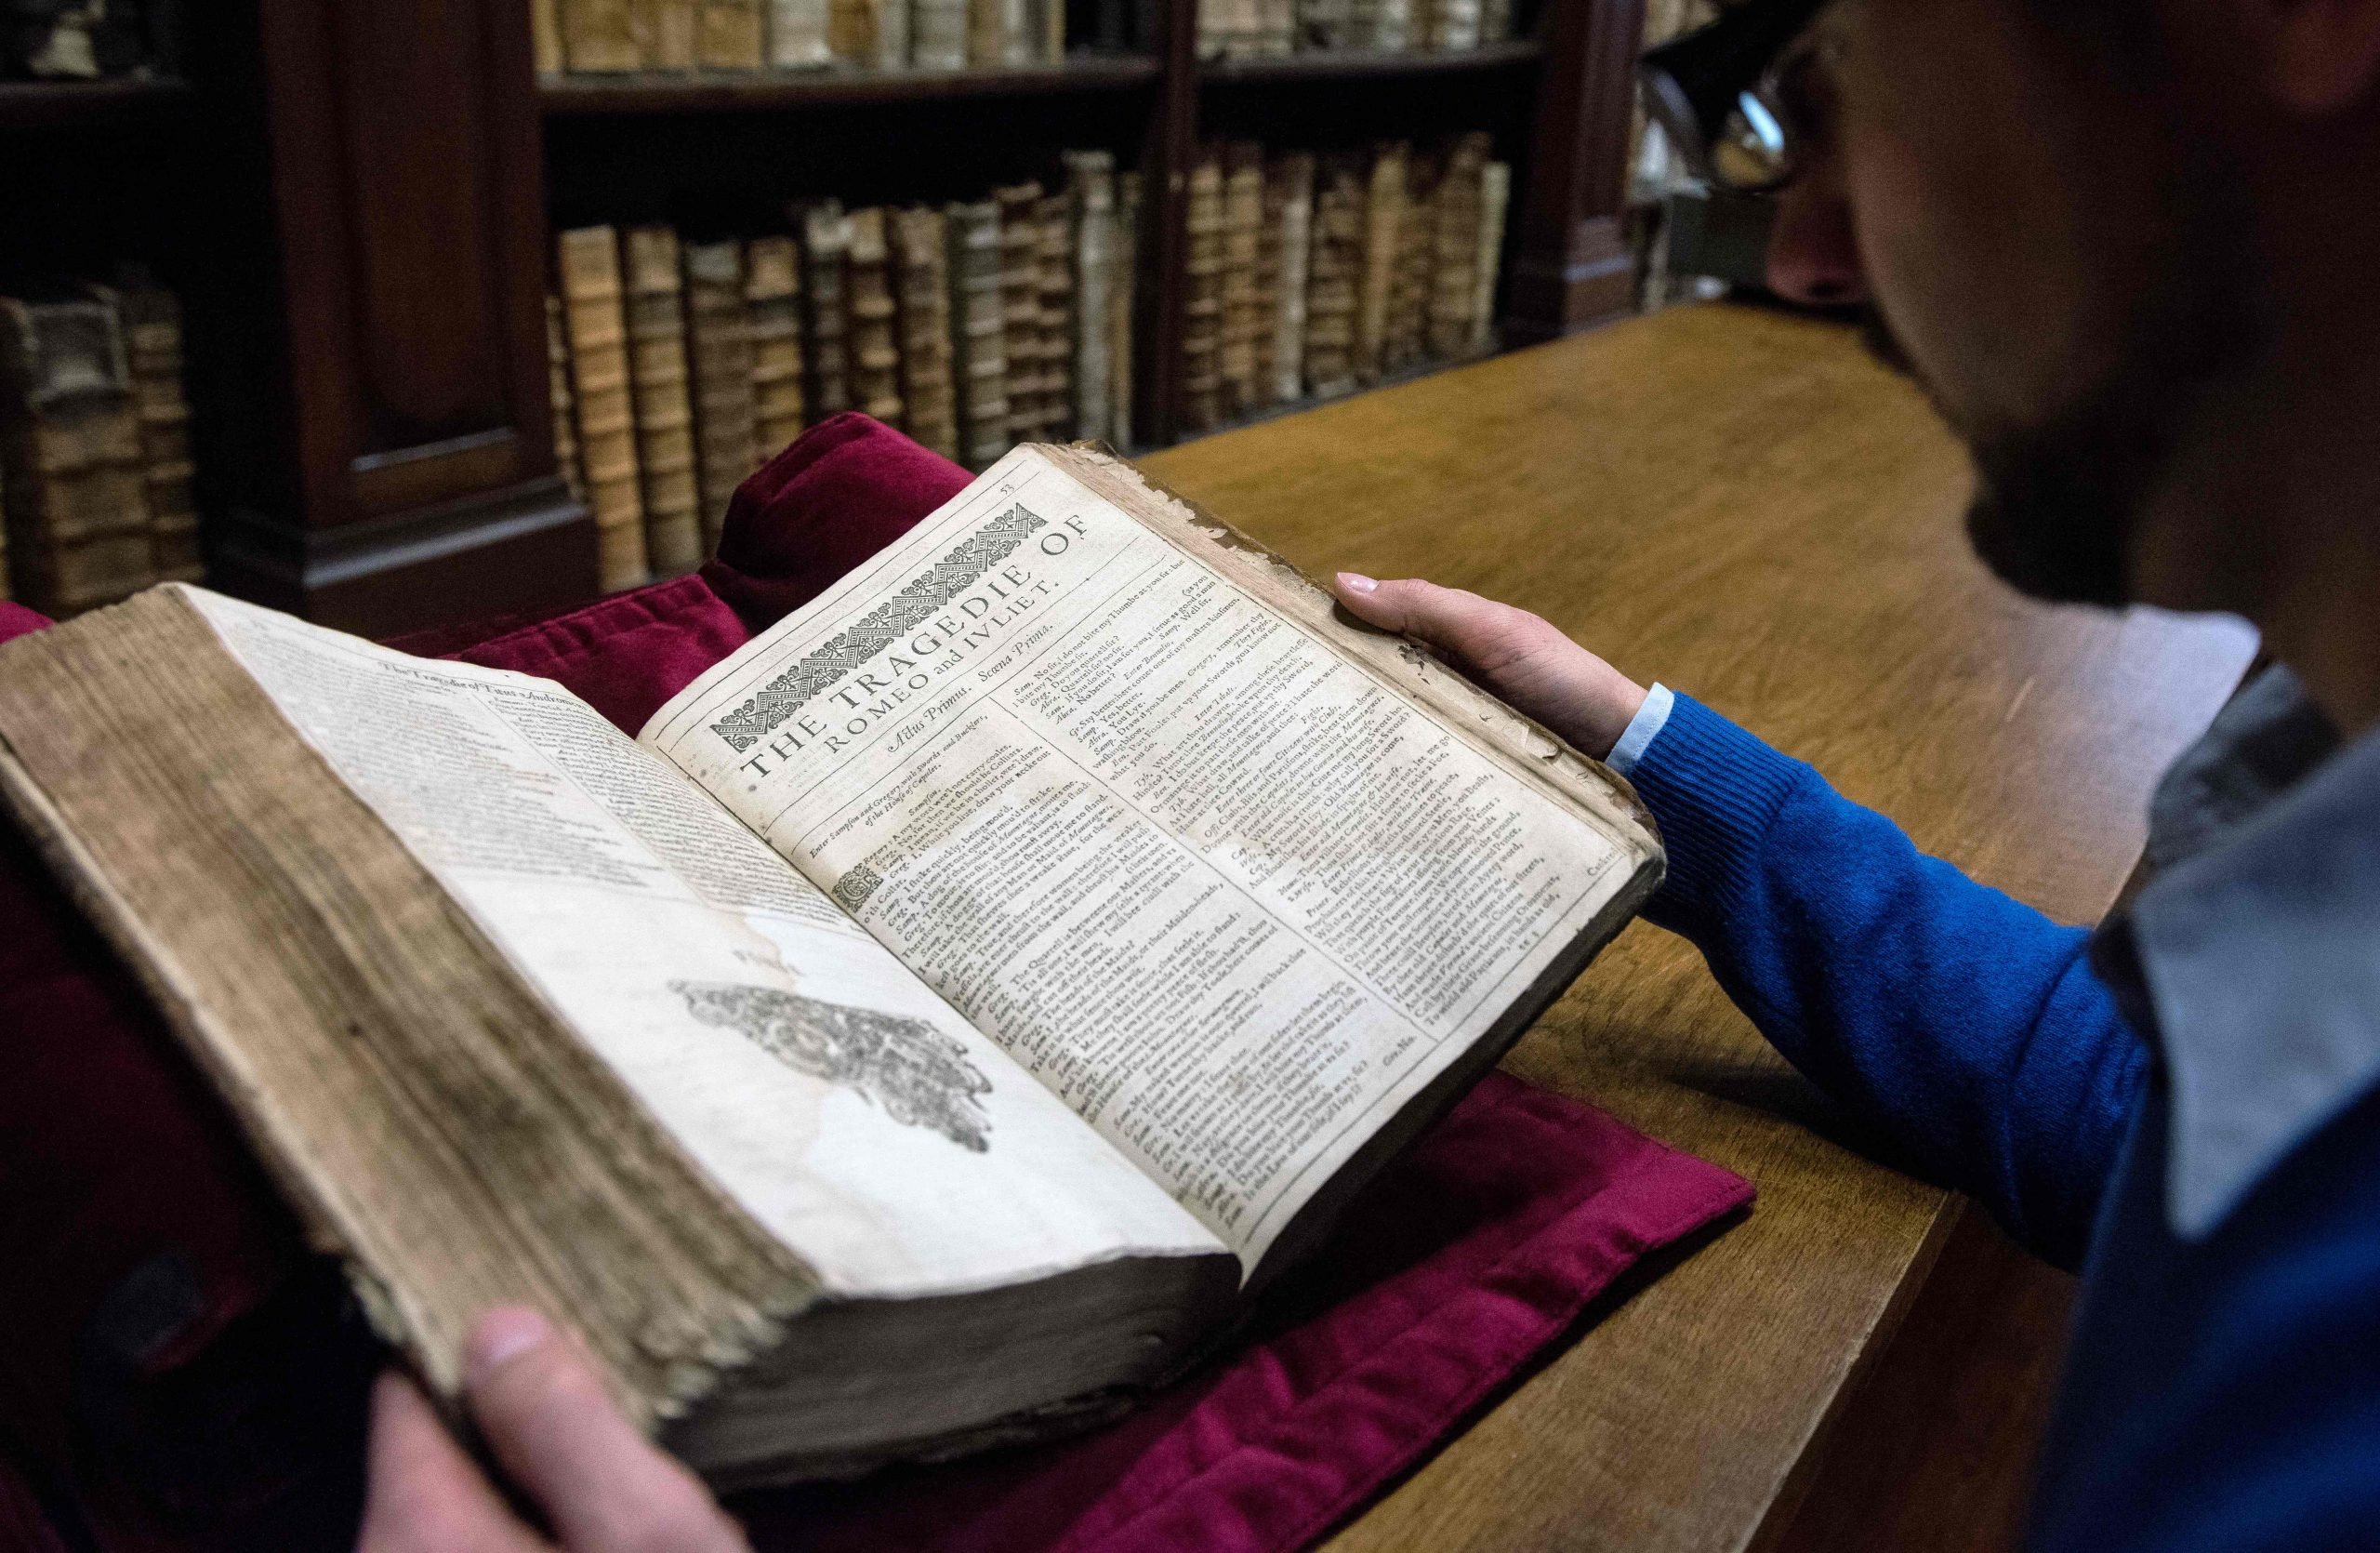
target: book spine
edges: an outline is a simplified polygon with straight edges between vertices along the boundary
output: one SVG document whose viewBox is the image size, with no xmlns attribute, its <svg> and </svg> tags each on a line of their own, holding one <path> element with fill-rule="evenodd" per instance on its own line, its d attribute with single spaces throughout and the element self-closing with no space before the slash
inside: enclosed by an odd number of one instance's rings
<svg viewBox="0 0 2380 1553">
<path fill-rule="evenodd" d="M 1216 371 L 1221 416 L 1228 419 L 1245 416 L 1258 407 L 1257 386 L 1259 375 L 1257 346 L 1263 318 L 1258 275 L 1263 220 L 1263 159 L 1260 146 L 1240 142 L 1226 153 L 1223 203 L 1221 317 Z"/>
<path fill-rule="evenodd" d="M 546 301 L 549 403 L 553 425 L 553 440 L 558 472 L 562 476 L 574 500 L 584 506 L 588 500 L 585 469 L 577 440 L 575 405 L 570 383 L 570 359 L 563 306 L 560 296 L 549 292 Z"/>
<path fill-rule="evenodd" d="M 772 68 L 788 70 L 818 69 L 831 64 L 833 57 L 829 38 L 829 0 L 768 0 L 768 63 Z"/>
<path fill-rule="evenodd" d="M 616 235 L 608 226 L 568 230 L 557 238 L 559 275 L 568 329 L 574 395 L 578 416 L 578 441 L 598 531 L 601 581 L 607 591 L 636 586 L 650 579 Z"/>
<path fill-rule="evenodd" d="M 1311 276 L 1313 205 L 1315 163 L 1311 155 L 1292 154 L 1276 161 L 1268 177 L 1268 203 L 1278 207 L 1278 275 L 1270 324 L 1272 343 L 1268 357 L 1271 375 L 1268 393 L 1275 404 L 1289 403 L 1301 397 L 1308 291 Z"/>
<path fill-rule="evenodd" d="M 1513 12 L 1511 0 L 1481 0 L 1479 32 L 1481 45 L 1499 43 L 1509 40 L 1513 34 Z"/>
<path fill-rule="evenodd" d="M 953 71 L 968 67 L 971 10 L 967 0 L 911 0 L 910 20 L 912 61 L 918 69 Z"/>
<path fill-rule="evenodd" d="M 1039 386 L 1038 206 L 1043 192 L 1038 182 L 996 189 L 1001 252 L 1002 322 L 1006 362 L 1007 441 L 1012 444 L 1029 438 L 1037 426 Z"/>
<path fill-rule="evenodd" d="M 1435 156 L 1416 153 L 1408 157 L 1406 192 L 1397 232 L 1387 327 L 1382 344 L 1382 362 L 1383 371 L 1407 368 L 1422 358 L 1426 338 L 1426 322 L 1436 239 L 1435 202 L 1443 166 Z"/>
<path fill-rule="evenodd" d="M 1201 432 L 1220 423 L 1219 360 L 1223 287 L 1223 172 L 1220 158 L 1208 153 L 1194 166 L 1187 184 L 1187 283 L 1183 319 L 1180 414 L 1183 430 Z"/>
<path fill-rule="evenodd" d="M 853 408 L 846 292 L 846 282 L 852 223 L 837 201 L 829 201 L 801 210 L 804 319 L 806 329 L 804 353 L 808 368 L 807 395 L 812 419 L 820 420 Z"/>
<path fill-rule="evenodd" d="M 1355 46 L 1355 23 L 1352 0 L 1296 0 L 1295 30 L 1298 46 L 1309 49 L 1342 49 Z"/>
<path fill-rule="evenodd" d="M 874 66 L 879 63 L 879 0 L 828 0 L 828 39 L 833 59 L 838 65 Z"/>
<path fill-rule="evenodd" d="M 905 405 L 900 390 L 901 367 L 895 320 L 896 307 L 892 290 L 886 214 L 879 206 L 854 211 L 849 218 L 850 240 L 846 274 L 847 330 L 853 402 L 862 412 L 894 428 L 906 428 Z"/>
<path fill-rule="evenodd" d="M 901 390 L 910 435 L 920 444 L 954 461 L 960 458 L 953 378 L 953 341 L 948 244 L 944 215 L 930 208 L 918 207 L 899 211 L 892 217 L 892 232 L 898 280 Z"/>
<path fill-rule="evenodd" d="M 1399 51 L 1412 47 L 1412 0 L 1372 0 L 1372 33 L 1368 46 L 1383 51 Z"/>
<path fill-rule="evenodd" d="M 764 67 L 765 56 L 762 0 L 702 0 L 697 52 L 698 63 L 706 70 L 757 72 Z"/>
<path fill-rule="evenodd" d="M 0 454 L 12 524 L 12 557 L 21 595 L 34 608 L 59 618 L 121 599 L 153 582 L 155 561 L 145 459 L 138 408 L 113 297 L 104 292 L 72 301 L 32 305 L 0 299 L 0 429 L 6 429 L 6 452 Z"/>
<path fill-rule="evenodd" d="M 693 375 L 702 549 L 707 555 L 715 550 L 730 498 L 754 468 L 756 438 L 756 365 L 753 319 L 747 307 L 743 246 L 733 240 L 684 247 L 685 285 Z"/>
<path fill-rule="evenodd" d="M 568 70 L 581 73 L 633 73 L 644 65 L 637 12 L 638 0 L 560 0 L 563 52 Z"/>
<path fill-rule="evenodd" d="M 680 249 L 675 232 L 666 226 L 632 228 L 625 236 L 626 319 L 649 564 L 657 577 L 676 576 L 695 568 L 703 559 Z"/>
<path fill-rule="evenodd" d="M 1035 29 L 1032 0 L 999 0 L 999 18 L 1001 52 L 999 62 L 1012 66 L 1028 66 L 1036 62 L 1039 48 L 1039 35 Z"/>
<path fill-rule="evenodd" d="M 799 247 L 792 237 L 781 235 L 752 240 L 747 250 L 746 304 L 753 340 L 754 467 L 774 457 L 800 434 L 807 421 Z"/>
<path fill-rule="evenodd" d="M 1004 269 L 1004 246 L 997 202 L 952 205 L 945 212 L 952 301 L 953 378 L 962 462 L 980 469 L 999 458 L 1008 447 L 1008 417 Z"/>
<path fill-rule="evenodd" d="M 1398 267 L 1399 237 L 1404 216 L 1408 148 L 1400 142 L 1381 146 L 1374 155 L 1365 198 L 1361 278 L 1353 357 L 1354 375 L 1359 383 L 1375 382 L 1382 373 Z"/>
<path fill-rule="evenodd" d="M 184 389 L 183 325 L 179 304 L 171 293 L 142 277 L 120 291 L 119 302 L 145 460 L 153 563 L 158 581 L 203 581 L 205 570 L 193 489 L 195 473 L 190 433 L 191 412 Z"/>
<path fill-rule="evenodd" d="M 681 73 L 694 69 L 698 55 L 699 9 L 702 0 L 641 0 L 644 44 L 643 52 L 646 69 Z"/>
<path fill-rule="evenodd" d="M 559 75 L 566 68 L 561 17 L 562 0 L 531 0 L 533 55 L 535 68 L 540 76 Z"/>
<path fill-rule="evenodd" d="M 1045 62 L 1054 65 L 1064 63 L 1066 52 L 1066 0 L 1037 0 L 1041 8 L 1040 54 Z"/>
<path fill-rule="evenodd" d="M 1095 151 L 1069 153 L 1075 272 L 1078 279 L 1073 315 L 1073 437 L 1091 441 L 1108 437 L 1113 424 L 1111 340 L 1117 259 L 1114 158 L 1108 152 Z"/>
<path fill-rule="evenodd" d="M 1304 374 L 1308 392 L 1322 398 L 1348 392 L 1355 387 L 1353 361 L 1362 251 L 1364 188 L 1360 172 L 1351 160 L 1338 159 L 1317 168 L 1304 347 Z"/>
<path fill-rule="evenodd" d="M 1117 178 L 1117 243 L 1115 271 L 1110 301 L 1111 424 L 1108 439 L 1117 449 L 1130 449 L 1135 443 L 1134 426 L 1136 352 L 1134 347 L 1136 299 L 1140 272 L 1143 184 L 1139 172 L 1125 172 Z"/>
<path fill-rule="evenodd" d="M 1474 351 L 1484 352 L 1493 348 L 1497 333 L 1494 309 L 1509 202 L 1512 174 L 1510 164 L 1491 161 L 1483 167 L 1472 320 Z"/>
<path fill-rule="evenodd" d="M 1036 306 L 1040 361 L 1031 437 L 1045 442 L 1069 435 L 1072 427 L 1074 316 L 1076 292 L 1070 198 L 1063 192 L 1045 196 L 1036 206 Z"/>
<path fill-rule="evenodd" d="M 988 70 L 1007 63 L 1006 20 L 1010 0 L 967 0 L 967 62 L 970 68 Z"/>
<path fill-rule="evenodd" d="M 1452 148 L 1434 205 L 1434 264 L 1428 307 L 1428 345 L 1432 355 L 1451 360 L 1470 353 L 1473 348 L 1483 178 L 1490 142 L 1485 134 L 1462 136 Z"/>
</svg>

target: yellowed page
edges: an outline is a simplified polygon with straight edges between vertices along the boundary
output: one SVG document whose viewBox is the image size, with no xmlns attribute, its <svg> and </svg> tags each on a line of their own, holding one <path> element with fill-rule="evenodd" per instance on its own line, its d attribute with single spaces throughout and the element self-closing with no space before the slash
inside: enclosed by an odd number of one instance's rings
<svg viewBox="0 0 2380 1553">
<path fill-rule="evenodd" d="M 1013 453 L 912 533 L 709 673 L 656 714 L 640 737 L 699 781 L 1254 1267 L 1274 1238 L 1342 1162 L 1525 994 L 1629 883 L 1637 860 L 1619 843 L 1432 719 L 1384 680 L 1026 448 Z"/>
<path fill-rule="evenodd" d="M 1013 1283 L 1117 1255 L 1215 1253 L 1214 1240 L 801 877 L 683 778 L 552 682 L 501 670 L 417 659 L 193 589 L 189 596 L 292 723 L 410 847 L 707 1172 L 770 1231 L 818 1270 L 827 1294 L 897 1297 Z"/>
</svg>

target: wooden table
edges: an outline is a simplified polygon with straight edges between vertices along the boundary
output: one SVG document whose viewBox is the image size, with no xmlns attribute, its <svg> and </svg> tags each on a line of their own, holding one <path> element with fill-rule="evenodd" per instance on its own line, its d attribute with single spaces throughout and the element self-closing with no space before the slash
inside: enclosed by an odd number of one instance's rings
<svg viewBox="0 0 2380 1553">
<path fill-rule="evenodd" d="M 1680 310 L 1179 447 L 1144 461 L 1155 475 L 1307 567 L 1432 577 L 1535 609 L 1643 681 L 1664 679 L 1819 766 L 1847 795 L 1896 816 L 1924 847 L 2069 922 L 2095 921 L 2114 898 L 2138 854 L 2149 786 L 2232 690 L 2253 650 L 2241 628 L 2037 608 L 1995 585 L 1965 550 L 1964 458 L 1910 388 L 1870 363 L 1844 330 L 1763 312 L 1718 306 Z M 1748 1219 L 1620 1302 L 1336 1540 L 1335 1549 L 1981 1547 L 2003 1544 L 2016 1508 L 2066 1297 L 2060 1281 L 2002 1247 L 1950 1194 L 1862 1157 L 1858 1135 L 1766 1047 L 1684 941 L 1641 923 L 1630 928 L 1513 1054 L 1508 1068 L 1753 1179 L 1760 1200 Z"/>
</svg>

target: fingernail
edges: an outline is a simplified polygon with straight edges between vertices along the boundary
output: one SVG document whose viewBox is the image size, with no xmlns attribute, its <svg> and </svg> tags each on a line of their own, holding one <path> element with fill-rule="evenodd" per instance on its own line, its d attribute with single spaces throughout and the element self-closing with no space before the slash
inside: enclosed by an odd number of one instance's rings
<svg viewBox="0 0 2380 1553">
<path fill-rule="evenodd" d="M 1351 592 L 1361 594 L 1368 594 L 1377 591 L 1379 584 L 1375 579 L 1361 574 L 1342 571 L 1338 575 L 1338 578 L 1343 589 Z"/>
<path fill-rule="evenodd" d="M 551 1334 L 550 1325 L 535 1310 L 522 1307 L 506 1307 L 485 1313 L 474 1327 L 467 1347 L 466 1366 L 469 1382 L 476 1387 L 512 1360 L 545 1342 Z"/>
</svg>

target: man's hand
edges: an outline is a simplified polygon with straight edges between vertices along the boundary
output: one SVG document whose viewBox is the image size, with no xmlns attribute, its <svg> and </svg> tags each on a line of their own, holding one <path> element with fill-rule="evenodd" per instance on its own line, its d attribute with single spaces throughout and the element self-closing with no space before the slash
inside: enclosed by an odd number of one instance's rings
<svg viewBox="0 0 2380 1553">
<path fill-rule="evenodd" d="M 1335 592 L 1349 611 L 1368 623 L 1416 637 L 1448 653 L 1479 683 L 1579 749 L 1598 760 L 1607 757 L 1649 693 L 1534 614 L 1419 579 L 1378 581 L 1357 573 L 1337 573 Z"/>
<path fill-rule="evenodd" d="M 544 1510 L 566 1553 L 749 1553 L 745 1536 L 687 1469 L 643 1440 L 623 1417 L 575 1346 L 529 1309 L 504 1307 L 483 1317 L 469 1342 L 466 1383 L 472 1414 L 505 1470 Z M 391 1373 L 381 1377 L 374 1397 L 368 1493 L 358 1553 L 554 1553 L 555 1545 L 521 1523 L 449 1436 L 412 1382 Z"/>
</svg>

